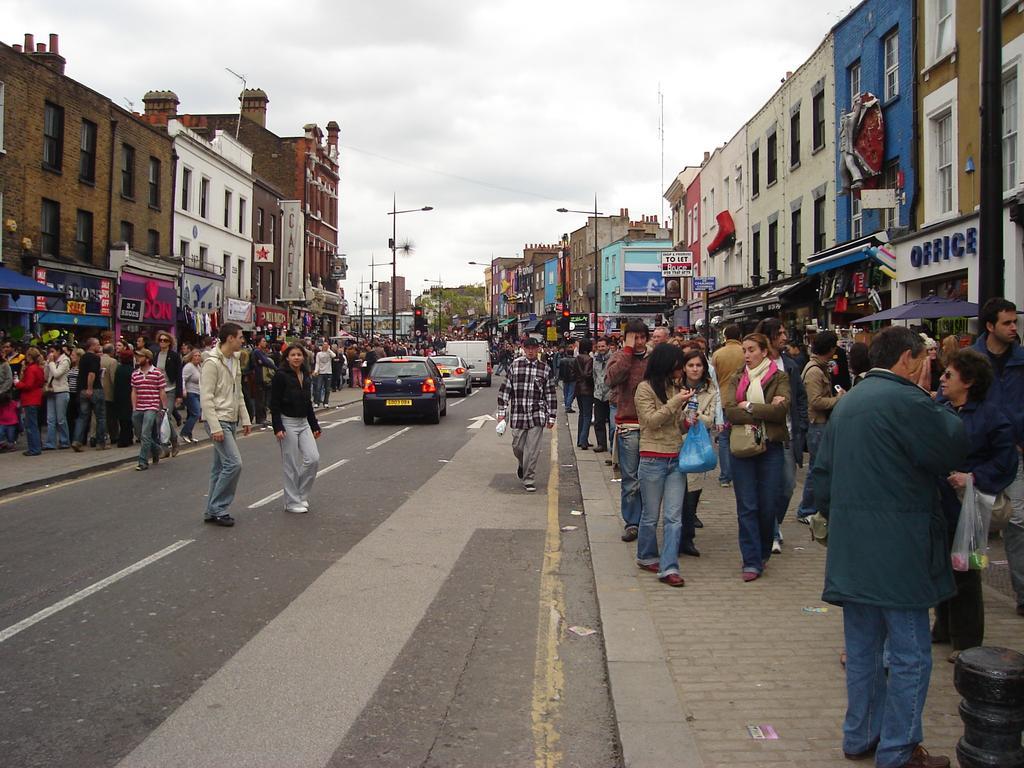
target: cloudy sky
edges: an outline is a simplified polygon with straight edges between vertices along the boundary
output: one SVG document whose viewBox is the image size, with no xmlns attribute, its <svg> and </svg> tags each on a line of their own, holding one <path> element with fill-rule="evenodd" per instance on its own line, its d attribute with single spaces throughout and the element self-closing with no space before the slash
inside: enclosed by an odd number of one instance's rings
<svg viewBox="0 0 1024 768">
<path fill-rule="evenodd" d="M 69 75 L 123 104 L 127 98 L 141 111 L 144 91 L 169 88 L 178 94 L 183 112 L 237 111 L 239 84 L 224 68 L 230 67 L 269 94 L 268 128 L 281 135 L 297 135 L 305 123 L 335 120 L 341 125 L 340 245 L 350 264 L 346 295 L 356 296 L 361 278 L 369 282 L 371 257 L 387 263 L 393 192 L 401 209 L 433 205 L 435 211 L 399 216 L 398 240 L 411 240 L 416 251 L 397 265 L 414 293 L 439 277 L 446 285 L 482 281 L 482 270 L 466 263 L 520 254 L 524 243 L 550 242 L 585 223 L 585 216 L 555 212 L 558 207 L 589 209 L 596 193 L 602 213 L 628 208 L 632 216 L 663 213 L 658 88 L 664 92 L 664 177 L 667 185 L 682 166 L 700 162 L 703 152 L 725 142 L 772 95 L 785 71 L 798 68 L 854 0 L 545 0 L 310 0 L 295 4 L 257 0 L 180 0 L 170 3 L 63 0 L 0 0 L 0 40 L 13 45 L 31 31 L 38 41 L 58 32 Z"/>
</svg>

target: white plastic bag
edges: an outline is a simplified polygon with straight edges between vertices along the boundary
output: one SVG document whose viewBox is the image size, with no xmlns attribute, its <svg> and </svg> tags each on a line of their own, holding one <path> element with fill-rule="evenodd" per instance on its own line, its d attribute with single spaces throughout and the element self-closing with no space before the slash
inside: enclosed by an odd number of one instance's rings
<svg viewBox="0 0 1024 768">
<path fill-rule="evenodd" d="M 507 423 L 505 419 L 501 419 L 497 424 L 495 429 L 498 436 L 502 436 L 505 432 L 507 427 Z"/>
<path fill-rule="evenodd" d="M 982 570 L 989 565 L 988 549 L 988 527 L 991 506 L 979 502 L 978 493 L 974 488 L 973 477 L 969 475 L 964 490 L 960 514 L 951 552 L 952 566 L 955 571 Z"/>
<path fill-rule="evenodd" d="M 165 445 L 170 443 L 171 437 L 171 428 L 169 418 L 169 413 L 165 410 L 159 433 L 159 437 L 161 444 Z"/>
</svg>

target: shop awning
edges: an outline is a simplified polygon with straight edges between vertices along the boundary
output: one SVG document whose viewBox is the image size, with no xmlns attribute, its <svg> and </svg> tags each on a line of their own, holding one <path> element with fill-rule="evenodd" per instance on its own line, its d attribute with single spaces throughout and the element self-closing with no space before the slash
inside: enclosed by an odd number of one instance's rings
<svg viewBox="0 0 1024 768">
<path fill-rule="evenodd" d="M 23 295 L 58 297 L 64 297 L 65 293 L 49 286 L 35 281 L 34 279 L 4 267 L 0 267 L 0 293 L 14 296 Z"/>
<path fill-rule="evenodd" d="M 55 312 L 39 312 L 37 322 L 42 325 L 77 326 L 99 328 L 110 328 L 110 317 L 98 315 L 86 315 Z"/>
<path fill-rule="evenodd" d="M 503 320 L 498 323 L 498 327 L 506 327 L 513 323 L 517 321 L 517 318 L 510 318 Z"/>
<path fill-rule="evenodd" d="M 889 238 L 884 230 L 825 250 L 811 256 L 805 274 L 812 275 L 835 269 L 869 259 L 877 262 L 881 267 L 883 273 L 891 279 L 896 279 L 896 257 L 886 246 Z"/>
<path fill-rule="evenodd" d="M 756 293 L 741 299 L 729 307 L 725 315 L 725 319 L 733 319 L 741 317 L 746 314 L 748 310 L 755 310 L 763 307 L 767 311 L 780 308 L 783 296 L 809 283 L 811 278 L 801 278 L 796 280 L 791 280 L 773 283 Z"/>
<path fill-rule="evenodd" d="M 718 232 L 708 247 L 708 254 L 712 255 L 731 246 L 735 242 L 736 236 L 735 225 L 730 213 L 728 210 L 723 210 L 716 216 L 716 220 L 718 227 Z"/>
</svg>

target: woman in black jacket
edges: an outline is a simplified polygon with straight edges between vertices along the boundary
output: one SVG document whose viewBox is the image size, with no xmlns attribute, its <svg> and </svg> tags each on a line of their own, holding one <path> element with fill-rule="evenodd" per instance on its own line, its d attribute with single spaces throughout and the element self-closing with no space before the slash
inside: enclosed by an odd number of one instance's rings
<svg viewBox="0 0 1024 768">
<path fill-rule="evenodd" d="M 299 344 L 290 344 L 285 352 L 285 365 L 278 369 L 272 380 L 270 406 L 273 428 L 281 448 L 284 477 L 284 498 L 286 512 L 304 513 L 309 511 L 308 499 L 319 466 L 319 454 L 316 441 L 322 434 L 313 409 L 310 375 L 306 365 L 305 349 Z"/>
</svg>

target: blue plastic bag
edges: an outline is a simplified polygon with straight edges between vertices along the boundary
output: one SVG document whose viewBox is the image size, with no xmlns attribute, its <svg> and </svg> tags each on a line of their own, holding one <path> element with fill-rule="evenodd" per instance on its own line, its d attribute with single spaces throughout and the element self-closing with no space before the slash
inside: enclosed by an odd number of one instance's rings
<svg viewBox="0 0 1024 768">
<path fill-rule="evenodd" d="M 717 457 L 708 432 L 704 424 L 698 420 L 695 424 L 691 425 L 679 453 L 678 460 L 679 470 L 684 473 L 702 473 L 714 469 L 717 463 Z"/>
</svg>

